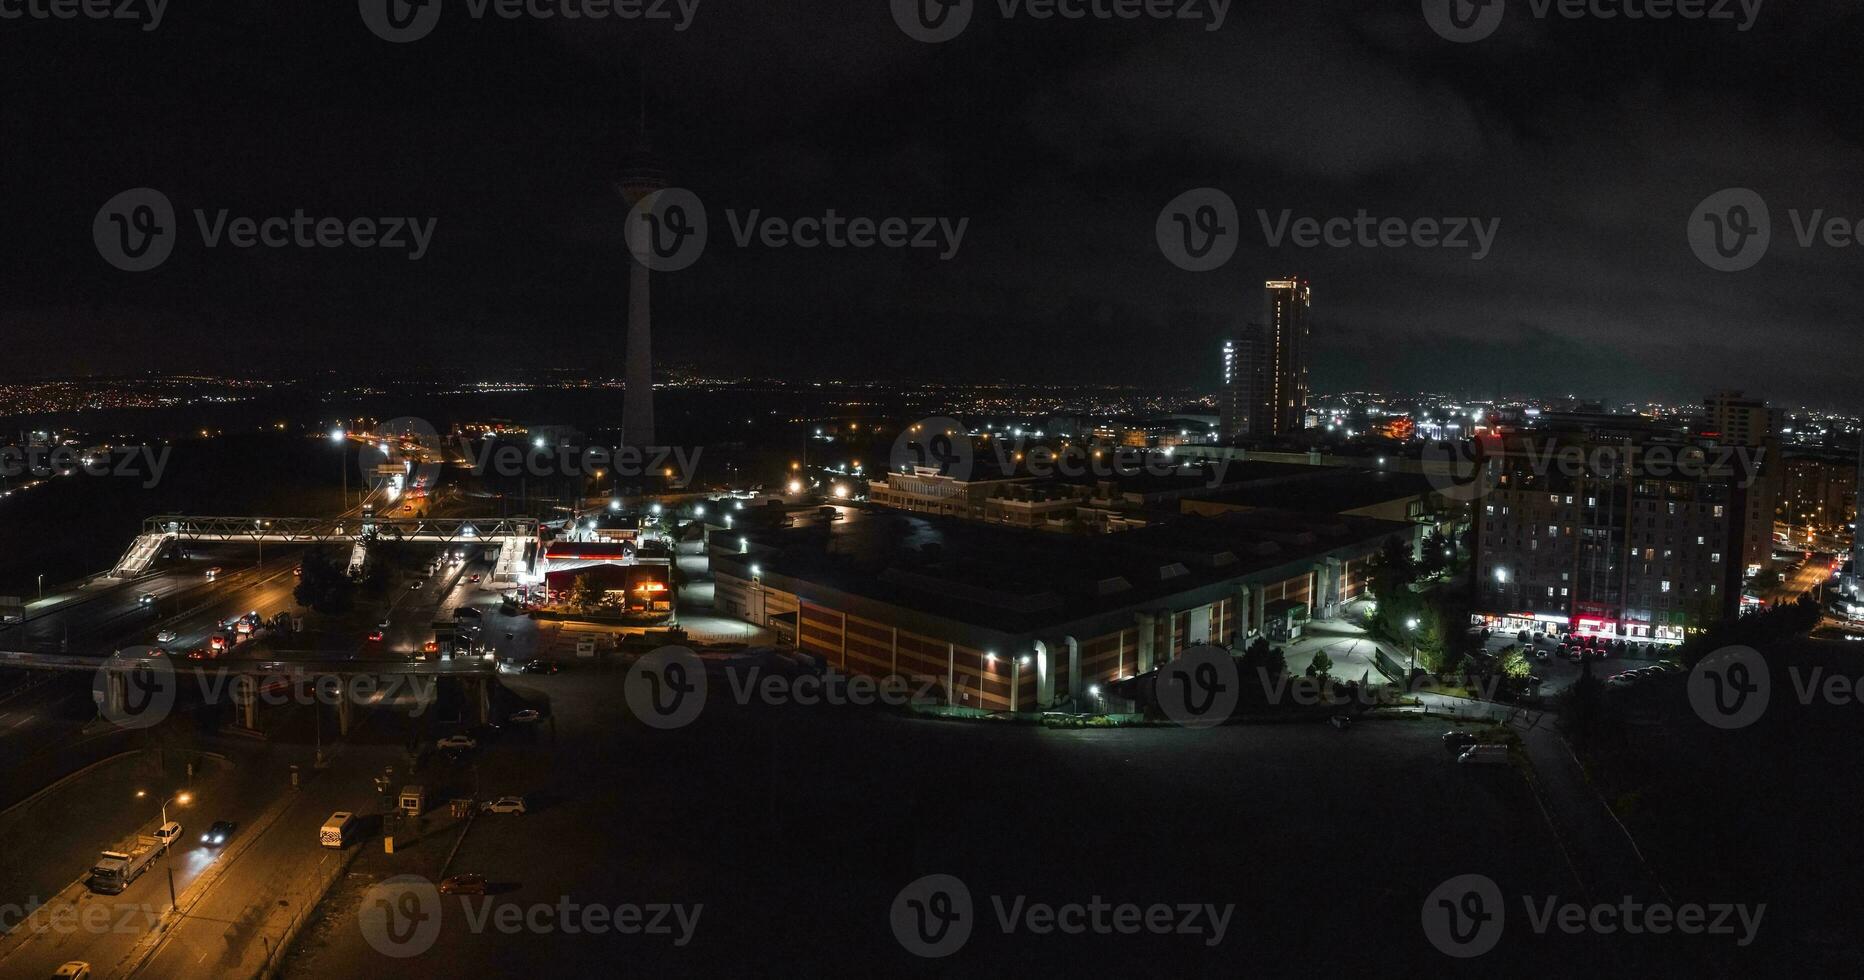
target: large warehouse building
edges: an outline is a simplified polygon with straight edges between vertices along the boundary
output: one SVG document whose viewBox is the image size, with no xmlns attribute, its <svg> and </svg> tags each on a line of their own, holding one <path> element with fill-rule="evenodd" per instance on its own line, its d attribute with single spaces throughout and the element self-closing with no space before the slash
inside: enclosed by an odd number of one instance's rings
<svg viewBox="0 0 1864 980">
<path fill-rule="evenodd" d="M 1276 615 L 1329 617 L 1362 592 L 1368 563 L 1390 537 L 1410 542 L 1414 525 L 1375 519 L 1256 510 L 1210 517 L 1190 516 L 1117 536 L 1075 537 L 899 513 L 845 510 L 843 518 L 790 528 L 713 535 L 711 549 L 718 612 L 774 629 L 840 671 L 877 676 L 904 675 L 936 688 L 953 704 L 997 710 L 1031 710 L 1085 694 L 1092 685 L 1144 673 L 1198 643 L 1232 644 L 1254 634 Z"/>
</svg>

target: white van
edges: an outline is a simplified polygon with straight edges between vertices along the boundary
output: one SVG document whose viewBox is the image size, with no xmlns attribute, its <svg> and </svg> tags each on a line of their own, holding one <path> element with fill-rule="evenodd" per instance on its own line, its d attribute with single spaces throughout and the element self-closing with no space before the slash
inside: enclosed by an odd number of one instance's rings
<svg viewBox="0 0 1864 980">
<path fill-rule="evenodd" d="M 1459 764 L 1472 765 L 1505 765 L 1509 763 L 1508 749 L 1507 745 L 1472 745 L 1464 750 L 1457 760 Z"/>
<path fill-rule="evenodd" d="M 154 835 L 159 842 L 163 851 L 167 850 L 179 840 L 182 829 L 178 821 L 169 821 L 158 828 Z"/>
<path fill-rule="evenodd" d="M 325 847 L 341 849 L 347 844 L 352 833 L 355 823 L 354 815 L 347 811 L 337 811 L 327 820 L 320 830 L 320 844 Z"/>
</svg>

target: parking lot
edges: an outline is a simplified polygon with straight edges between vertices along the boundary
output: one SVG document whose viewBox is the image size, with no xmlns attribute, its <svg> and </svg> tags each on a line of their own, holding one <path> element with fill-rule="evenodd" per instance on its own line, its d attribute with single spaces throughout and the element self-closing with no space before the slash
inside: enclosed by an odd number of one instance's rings
<svg viewBox="0 0 1864 980">
<path fill-rule="evenodd" d="M 418 961 L 424 971 L 524 970 L 548 963 L 573 973 L 617 964 L 676 975 L 815 970 L 856 957 L 890 972 L 937 973 L 1080 966 L 1148 974 L 1231 975 L 1240 960 L 1276 973 L 1325 966 L 1415 973 L 1444 965 L 1417 928 L 1422 897 L 1453 874 L 1485 872 L 1511 891 L 1557 891 L 1565 882 L 1560 858 L 1524 780 L 1510 767 L 1476 770 L 1451 764 L 1430 722 L 1372 720 L 1344 733 L 1323 725 L 1229 727 L 1208 731 L 1155 728 L 1065 731 L 918 720 L 873 709 L 746 706 L 715 700 L 690 728 L 651 731 L 628 716 L 617 675 L 571 669 L 559 675 L 504 677 L 512 692 L 543 716 L 536 726 L 510 726 L 429 780 L 460 786 L 475 778 L 481 797 L 523 794 L 528 814 L 480 814 L 445 871 L 484 874 L 491 896 L 445 898 L 439 935 Z M 1159 937 L 1002 934 L 988 900 L 1235 903 L 1235 925 L 1216 948 Z M 906 954 L 889 928 L 888 909 L 903 885 L 932 871 L 959 876 L 977 899 L 980 923 L 961 957 L 924 962 Z M 290 975 L 357 974 L 388 962 L 366 942 L 356 920 L 370 884 L 411 868 L 362 855 L 351 880 L 324 907 L 325 922 L 286 965 Z M 569 936 L 529 925 L 508 935 L 484 911 L 507 904 L 526 916 L 541 907 L 704 906 L 689 943 L 642 933 Z M 1487 969 L 1534 962 L 1524 950 L 1485 957 Z M 426 875 L 438 875 L 443 848 L 421 845 Z"/>
</svg>

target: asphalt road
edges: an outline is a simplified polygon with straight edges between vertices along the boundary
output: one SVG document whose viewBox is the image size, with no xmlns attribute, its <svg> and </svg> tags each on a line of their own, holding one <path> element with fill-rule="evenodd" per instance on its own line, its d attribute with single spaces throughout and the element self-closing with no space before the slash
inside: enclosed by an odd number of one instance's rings
<svg viewBox="0 0 1864 980">
<path fill-rule="evenodd" d="M 540 971 L 577 976 L 621 963 L 662 976 L 842 970 L 928 975 L 1084 970 L 1142 975 L 1232 976 L 1240 961 L 1269 976 L 1353 968 L 1416 976 L 1455 965 L 1428 946 L 1418 926 L 1424 896 L 1453 875 L 1487 873 L 1509 894 L 1559 894 L 1571 877 L 1524 780 L 1512 769 L 1476 771 L 1451 764 L 1429 722 L 1367 722 L 1344 734 L 1324 725 L 1074 731 L 924 722 L 867 709 L 742 706 L 716 697 L 693 727 L 665 732 L 643 728 L 623 705 L 620 674 L 574 668 L 556 676 L 507 676 L 501 714 L 529 703 L 546 714 L 535 730 L 513 725 L 478 751 L 475 766 L 422 775 L 432 785 L 527 796 L 532 813 L 478 818 L 447 871 L 484 873 L 495 889 L 490 899 L 445 898 L 436 940 L 409 960 L 388 959 L 365 939 L 358 916 L 367 888 L 349 887 L 325 902 L 317 928 L 285 965 L 286 976 L 364 975 L 390 969 L 466 977 Z M 889 928 L 889 907 L 904 884 L 933 871 L 959 876 L 986 909 L 987 895 L 1043 901 L 1205 902 L 1236 905 L 1234 932 L 1216 948 L 1165 937 L 1004 934 L 981 927 L 959 957 L 925 961 L 906 954 Z M 660 935 L 572 935 L 547 923 L 506 932 L 474 921 L 507 905 L 524 918 L 565 906 L 705 906 L 689 943 Z M 1588 954 L 1585 941 L 1536 945 L 1526 939 L 1481 961 L 1486 975 L 1548 964 L 1547 954 Z M 369 847 L 350 869 L 365 882 L 407 872 L 438 876 L 440 855 L 400 862 Z"/>
</svg>

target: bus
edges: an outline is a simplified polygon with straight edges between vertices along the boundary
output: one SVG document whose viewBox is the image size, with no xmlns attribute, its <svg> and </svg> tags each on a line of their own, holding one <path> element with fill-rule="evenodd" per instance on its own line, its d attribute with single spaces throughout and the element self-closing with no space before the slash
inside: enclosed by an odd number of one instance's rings
<svg viewBox="0 0 1864 980">
<path fill-rule="evenodd" d="M 325 847 L 342 849 L 348 843 L 355 826 L 355 816 L 349 811 L 337 811 L 331 816 L 320 829 L 320 844 Z"/>
</svg>

